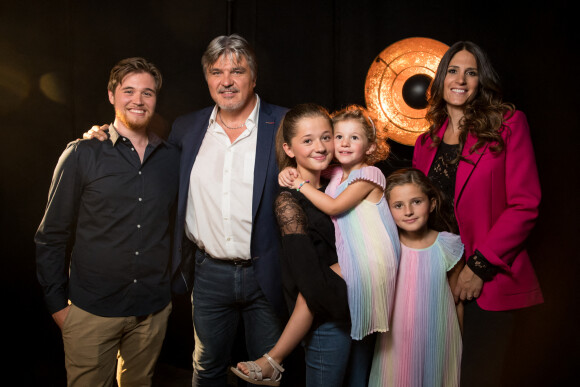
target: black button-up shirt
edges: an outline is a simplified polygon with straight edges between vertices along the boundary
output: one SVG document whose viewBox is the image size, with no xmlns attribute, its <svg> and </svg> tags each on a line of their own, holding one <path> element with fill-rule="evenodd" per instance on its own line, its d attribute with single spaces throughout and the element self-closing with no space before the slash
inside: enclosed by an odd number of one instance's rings
<svg viewBox="0 0 580 387">
<path fill-rule="evenodd" d="M 53 313 L 66 307 L 69 300 L 82 309 L 94 314 L 107 317 L 140 316 L 158 311 L 170 303 L 170 220 L 178 191 L 179 150 L 151 133 L 142 164 L 130 140 L 119 135 L 111 124 L 110 139 L 102 142 L 95 139 L 71 142 L 60 158 L 54 173 L 45 214 L 35 237 L 37 249 L 37 275 L 44 292 L 49 311 Z M 67 264 L 67 249 L 71 244 L 70 273 Z"/>
</svg>

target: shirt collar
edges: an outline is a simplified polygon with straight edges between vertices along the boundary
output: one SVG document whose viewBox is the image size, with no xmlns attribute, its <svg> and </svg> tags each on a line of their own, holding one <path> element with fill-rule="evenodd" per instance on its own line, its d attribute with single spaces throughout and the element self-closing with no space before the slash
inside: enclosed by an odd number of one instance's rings
<svg viewBox="0 0 580 387">
<path fill-rule="evenodd" d="M 152 131 L 148 131 L 148 142 L 150 146 L 156 147 L 161 144 L 167 143 L 160 137 Z M 124 137 L 118 133 L 113 123 L 111 123 L 108 130 L 109 134 L 109 138 L 115 147 L 119 140 Z"/>
<path fill-rule="evenodd" d="M 256 98 L 257 100 L 253 110 L 248 117 L 245 122 L 247 129 L 251 132 L 257 125 L 259 116 L 260 102 L 260 98 L 256 93 Z M 216 123 L 218 108 L 217 104 L 216 104 L 211 114 L 209 119 L 209 123 L 208 127 L 210 128 Z M 214 127 L 214 131 L 215 129 L 217 127 Z"/>
</svg>

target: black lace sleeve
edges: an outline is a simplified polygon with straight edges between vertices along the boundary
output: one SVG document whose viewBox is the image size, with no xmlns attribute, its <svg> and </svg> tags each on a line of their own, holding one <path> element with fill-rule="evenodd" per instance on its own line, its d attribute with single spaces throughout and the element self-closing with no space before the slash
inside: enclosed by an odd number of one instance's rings
<svg viewBox="0 0 580 387">
<path fill-rule="evenodd" d="M 296 200 L 292 196 L 290 192 L 281 192 L 275 202 L 275 212 L 281 235 L 284 236 L 290 234 L 306 234 L 307 220 L 306 215 Z"/>
<path fill-rule="evenodd" d="M 478 276 L 485 282 L 492 280 L 497 273 L 498 268 L 490 263 L 477 249 L 474 254 L 467 260 L 467 266 Z"/>
<path fill-rule="evenodd" d="M 344 321 L 348 321 L 349 315 L 346 286 L 345 281 L 329 267 L 327 256 L 321 256 L 323 250 L 314 246 L 325 242 L 320 236 L 315 222 L 309 228 L 308 213 L 301 205 L 307 205 L 300 195 L 300 202 L 290 191 L 283 191 L 275 201 L 275 211 L 282 237 L 281 263 L 282 271 L 283 285 L 289 309 L 293 310 L 298 292 L 303 295 L 316 320 L 320 322 L 330 319 Z M 329 248 L 335 253 L 335 246 L 330 246 Z"/>
</svg>

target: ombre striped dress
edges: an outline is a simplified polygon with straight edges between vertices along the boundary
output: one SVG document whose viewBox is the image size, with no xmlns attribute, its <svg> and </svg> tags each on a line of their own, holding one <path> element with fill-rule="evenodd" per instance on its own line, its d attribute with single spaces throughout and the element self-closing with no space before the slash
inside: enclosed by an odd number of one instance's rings
<svg viewBox="0 0 580 387">
<path fill-rule="evenodd" d="M 391 332 L 379 335 L 376 345 L 370 377 L 369 386 L 382 386 L 421 387 L 433 386 L 450 387 L 459 385 L 460 367 L 462 347 L 461 335 L 454 302 L 447 278 L 447 273 L 461 258 L 464 248 L 459 236 L 445 232 L 440 232 L 434 244 L 426 249 L 413 249 L 401 244 L 402 254 L 398 274 Z"/>
<path fill-rule="evenodd" d="M 332 218 L 335 225 L 337 252 L 342 274 L 347 285 L 348 301 L 352 325 L 351 338 L 359 340 L 372 333 L 388 331 L 395 290 L 395 284 L 400 253 L 400 246 L 397 229 L 384 195 L 377 204 L 364 200 L 352 209 Z M 351 172 L 346 180 L 341 183 L 342 170 L 339 166 L 333 170 L 331 180 L 326 190 L 327 195 L 336 197 L 351 184 L 359 180 L 367 180 L 385 189 L 385 177 L 377 167 L 368 166 Z"/>
</svg>

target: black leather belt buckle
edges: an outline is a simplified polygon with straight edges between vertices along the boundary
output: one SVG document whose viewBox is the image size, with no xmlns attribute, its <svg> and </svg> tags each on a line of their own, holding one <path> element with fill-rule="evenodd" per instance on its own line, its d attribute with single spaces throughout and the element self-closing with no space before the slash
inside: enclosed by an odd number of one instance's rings
<svg viewBox="0 0 580 387">
<path fill-rule="evenodd" d="M 235 266 L 248 267 L 252 265 L 252 259 L 233 258 L 231 259 L 219 259 L 215 258 L 208 254 L 205 250 L 201 249 L 199 249 L 200 252 L 208 258 L 215 261 L 226 264 L 230 264 Z"/>
<path fill-rule="evenodd" d="M 224 260 L 227 262 L 231 262 L 233 265 L 237 266 L 248 267 L 252 265 L 252 260 L 250 259 L 246 259 L 237 258 L 233 259 L 229 259 Z"/>
</svg>

